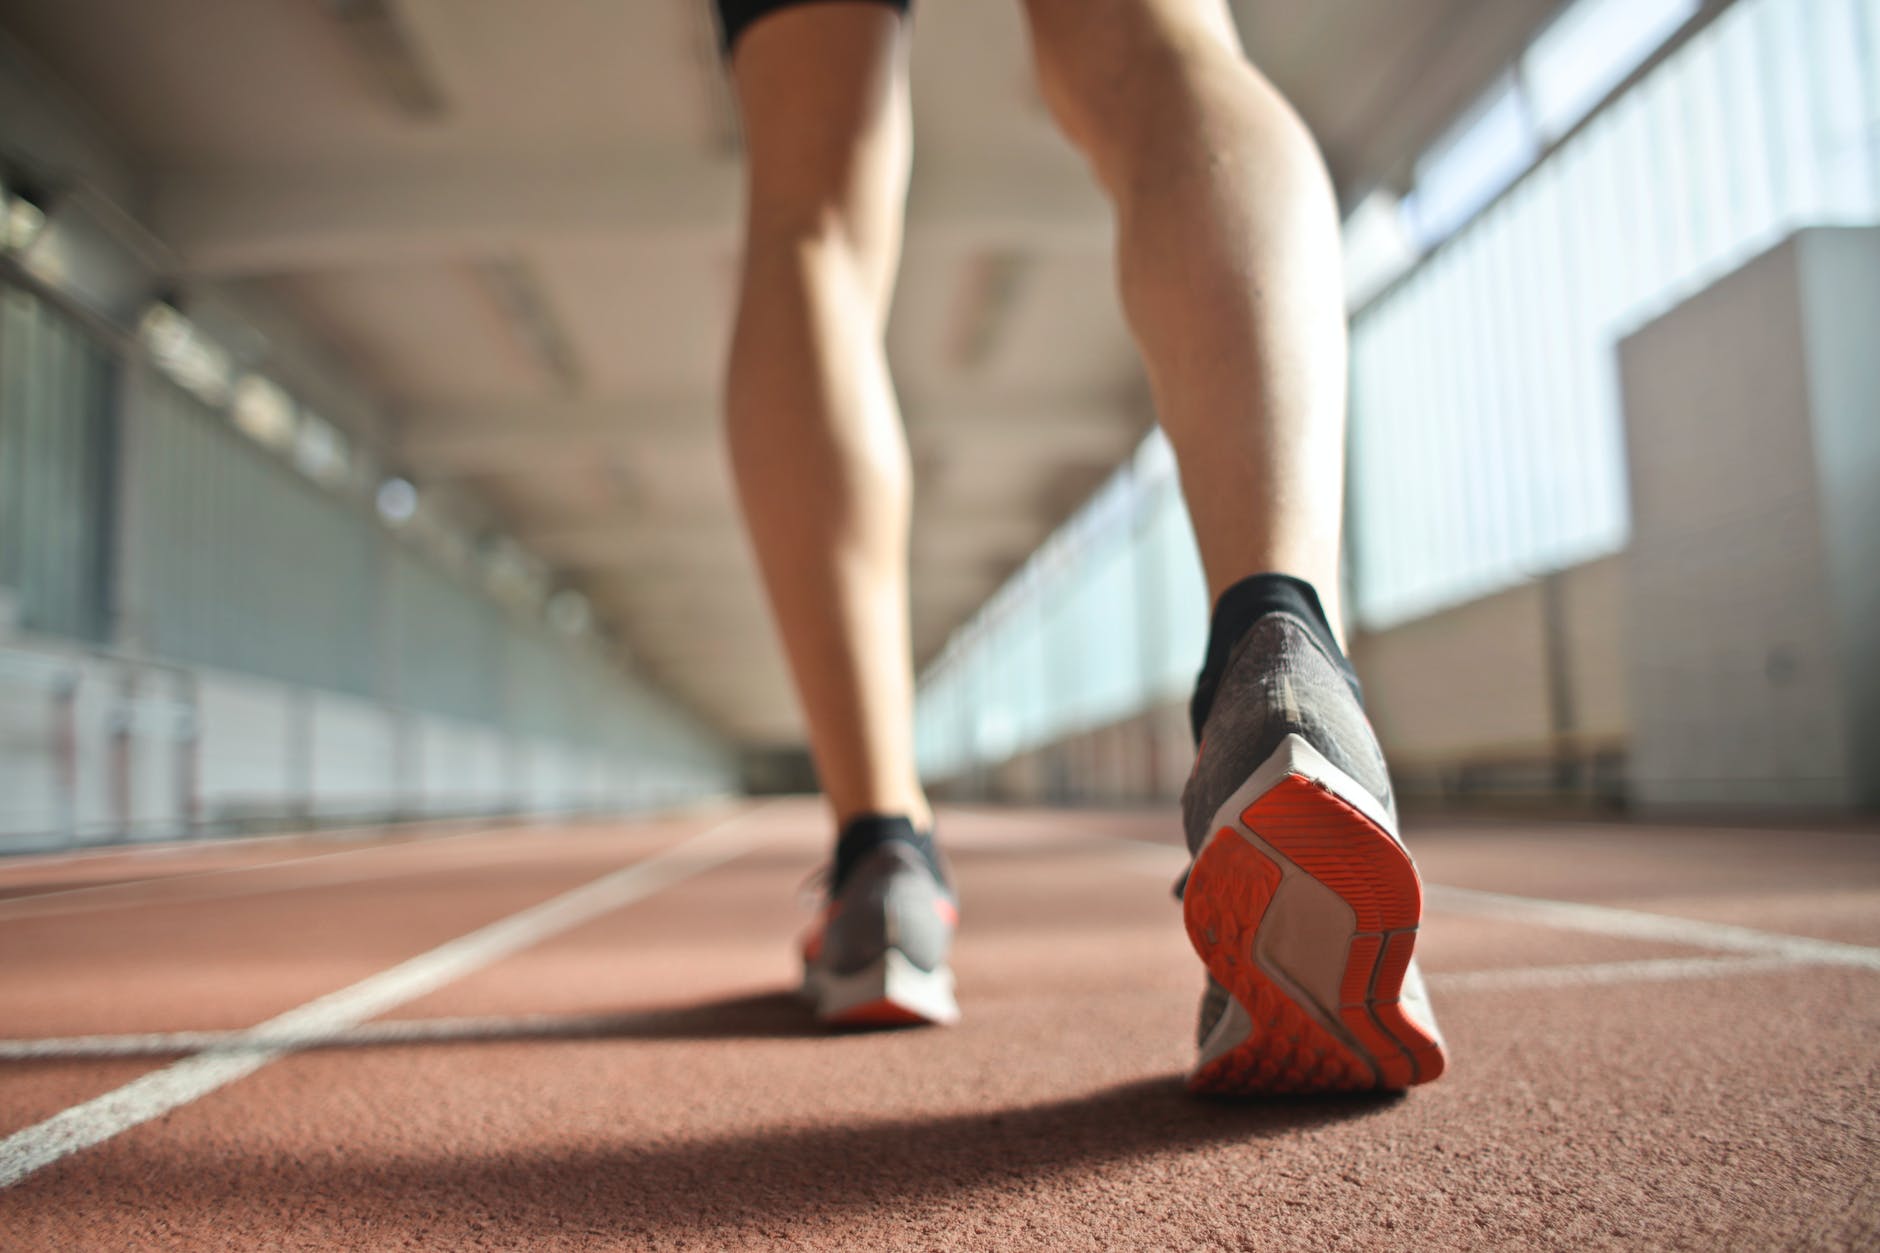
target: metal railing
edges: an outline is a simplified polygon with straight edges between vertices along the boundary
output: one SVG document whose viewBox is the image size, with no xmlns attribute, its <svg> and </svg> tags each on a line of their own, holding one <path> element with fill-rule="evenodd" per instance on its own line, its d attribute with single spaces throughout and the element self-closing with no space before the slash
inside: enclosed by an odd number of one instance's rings
<svg viewBox="0 0 1880 1253">
<path fill-rule="evenodd" d="M 4 646 L 0 658 L 0 849 L 64 848 L 191 833 L 199 824 L 198 719 L 195 677 L 185 668 L 96 649 L 53 651 Z"/>
</svg>

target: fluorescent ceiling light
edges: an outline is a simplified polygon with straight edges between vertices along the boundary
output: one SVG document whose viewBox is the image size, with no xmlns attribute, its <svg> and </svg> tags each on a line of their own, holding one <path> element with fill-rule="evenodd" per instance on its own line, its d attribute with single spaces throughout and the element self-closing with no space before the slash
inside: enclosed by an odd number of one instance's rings
<svg viewBox="0 0 1880 1253">
<path fill-rule="evenodd" d="M 417 489 L 410 481 L 401 477 L 395 477 L 384 480 L 376 492 L 376 507 L 381 518 L 389 524 L 396 526 L 409 522 L 417 513 L 419 502 Z"/>
<path fill-rule="evenodd" d="M 293 402 L 286 392 L 262 376 L 250 374 L 241 378 L 235 387 L 231 415 L 234 424 L 257 442 L 274 449 L 285 451 L 294 445 L 296 437 L 296 414 Z"/>
</svg>

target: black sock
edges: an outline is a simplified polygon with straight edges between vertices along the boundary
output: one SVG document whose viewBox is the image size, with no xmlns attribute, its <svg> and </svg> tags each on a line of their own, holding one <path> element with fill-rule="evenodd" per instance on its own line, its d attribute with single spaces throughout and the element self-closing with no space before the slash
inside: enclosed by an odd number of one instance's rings
<svg viewBox="0 0 1880 1253">
<path fill-rule="evenodd" d="M 904 843 L 921 853 L 940 882 L 947 885 L 947 878 L 939 858 L 932 832 L 919 832 L 905 815 L 865 814 L 853 819 L 843 828 L 837 840 L 830 884 L 831 894 L 838 892 L 851 873 L 869 853 L 890 842 Z"/>
<path fill-rule="evenodd" d="M 1233 650 L 1256 621 L 1270 613 L 1285 612 L 1303 621 L 1344 673 L 1354 692 L 1362 700 L 1358 677 L 1338 645 L 1315 589 L 1306 581 L 1276 572 L 1252 575 L 1231 586 L 1221 596 L 1214 609 L 1204 667 L 1198 676 L 1190 707 L 1191 726 L 1198 745 L 1219 684 Z"/>
</svg>

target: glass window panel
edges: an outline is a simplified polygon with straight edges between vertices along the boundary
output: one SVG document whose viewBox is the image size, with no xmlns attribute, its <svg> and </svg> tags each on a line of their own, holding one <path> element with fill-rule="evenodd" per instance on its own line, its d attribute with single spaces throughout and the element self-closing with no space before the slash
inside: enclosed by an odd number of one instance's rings
<svg viewBox="0 0 1880 1253">
<path fill-rule="evenodd" d="M 1523 95 L 1510 75 L 1489 92 L 1475 110 L 1417 163 L 1415 191 L 1404 202 L 1414 236 L 1425 247 L 1447 237 L 1482 209 L 1534 162 L 1540 147 Z"/>
<path fill-rule="evenodd" d="M 1615 273 L 1618 283 L 1616 316 L 1633 317 L 1657 292 L 1657 270 L 1662 266 L 1664 221 L 1662 197 L 1680 191 L 1658 176 L 1665 167 L 1660 153 L 1654 152 L 1644 97 L 1636 93 L 1618 105 L 1611 140 L 1617 149 L 1620 219 L 1615 240 L 1624 263 Z M 1663 75 L 1653 80 L 1662 87 Z"/>
<path fill-rule="evenodd" d="M 1485 218 L 1480 228 L 1482 251 L 1477 274 L 1482 305 L 1488 314 L 1473 328 L 1463 322 L 1450 327 L 1451 342 L 1475 340 L 1476 355 L 1469 372 L 1477 376 L 1481 403 L 1462 455 L 1467 474 L 1460 494 L 1467 504 L 1469 528 L 1467 564 L 1449 573 L 1459 586 L 1468 586 L 1472 572 L 1494 568 L 1505 562 L 1508 519 L 1502 431 L 1510 410 L 1518 401 L 1520 387 L 1510 336 L 1512 304 L 1508 283 L 1508 217 L 1505 203 Z"/>
<path fill-rule="evenodd" d="M 1634 189 L 1634 201 L 1647 223 L 1647 247 L 1640 252 L 1645 264 L 1637 279 L 1632 317 L 1635 323 L 1656 316 L 1679 298 L 1678 284 L 1695 269 L 1704 240 L 1726 208 L 1721 201 L 1717 154 L 1710 142 L 1712 116 L 1702 95 L 1700 57 L 1693 55 L 1676 61 L 1642 87 L 1641 123 L 1648 166 L 1647 176 Z M 1714 35 L 1714 28 L 1692 44 L 1694 53 Z"/>
<path fill-rule="evenodd" d="M 1363 305 L 1413 265 L 1417 258 L 1417 250 L 1406 223 L 1403 205 L 1394 195 L 1381 191 L 1369 196 L 1354 209 L 1343 225 L 1344 276 L 1347 305 L 1354 308 Z"/>
<path fill-rule="evenodd" d="M 1522 59 L 1522 70 L 1539 127 L 1551 138 L 1564 134 L 1697 12 L 1701 0 L 1577 0 L 1539 36 Z"/>
<path fill-rule="evenodd" d="M 1731 190 L 1737 204 L 1746 254 L 1759 251 L 1772 234 L 1778 217 L 1775 206 L 1776 178 L 1770 166 L 1775 155 L 1770 136 L 1770 105 L 1763 76 L 1760 50 L 1762 6 L 1756 12 L 1734 17 L 1719 48 L 1719 72 L 1724 99 L 1726 127 L 1734 137 L 1730 154 L 1732 159 Z"/>
<path fill-rule="evenodd" d="M 1510 288 L 1515 312 L 1510 324 L 1516 340 L 1517 398 L 1505 424 L 1507 473 L 1512 487 L 1508 506 L 1511 535 L 1504 567 L 1517 570 L 1532 569 L 1545 545 L 1544 517 L 1548 514 L 1551 485 L 1537 452 L 1537 444 L 1550 428 L 1553 387 L 1549 385 L 1548 348 L 1543 341 L 1544 307 L 1559 295 L 1546 285 L 1545 253 L 1549 242 L 1542 237 L 1547 225 L 1542 201 L 1547 191 L 1539 177 L 1522 185 L 1510 207 L 1512 236 Z"/>
<path fill-rule="evenodd" d="M 1853 26 L 1856 32 L 1856 46 L 1861 50 L 1858 59 L 1864 99 L 1862 128 L 1867 140 L 1870 196 L 1872 205 L 1880 209 L 1880 0 L 1851 0 Z M 1869 217 L 1876 211 L 1870 208 Z"/>
<path fill-rule="evenodd" d="M 1841 0 L 1826 0 L 1807 9 L 1809 45 L 1815 72 L 1811 79 L 1815 142 L 1824 183 L 1821 216 L 1832 221 L 1871 220 L 1876 199 L 1874 157 L 1880 138 L 1880 120 L 1868 112 L 1862 72 L 1873 73 L 1880 55 L 1868 41 L 1875 32 L 1862 29 L 1856 9 Z M 1863 67 L 1863 48 L 1870 60 Z"/>
</svg>

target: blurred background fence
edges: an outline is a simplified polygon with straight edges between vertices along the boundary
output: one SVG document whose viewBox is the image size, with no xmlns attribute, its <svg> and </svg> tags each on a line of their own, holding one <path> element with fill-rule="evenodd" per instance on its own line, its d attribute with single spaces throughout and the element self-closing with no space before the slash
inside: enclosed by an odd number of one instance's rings
<svg viewBox="0 0 1880 1253">
<path fill-rule="evenodd" d="M 378 509 L 370 480 L 298 425 L 293 399 L 264 381 L 207 387 L 153 327 L 126 334 L 17 267 L 0 272 L 0 585 L 8 644 L 0 647 L 0 850 L 307 825 L 487 814 L 641 809 L 726 791 L 735 785 L 734 759 L 713 737 L 578 636 L 499 601 L 397 532 L 398 501 Z"/>
</svg>

